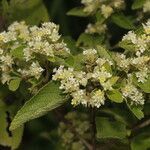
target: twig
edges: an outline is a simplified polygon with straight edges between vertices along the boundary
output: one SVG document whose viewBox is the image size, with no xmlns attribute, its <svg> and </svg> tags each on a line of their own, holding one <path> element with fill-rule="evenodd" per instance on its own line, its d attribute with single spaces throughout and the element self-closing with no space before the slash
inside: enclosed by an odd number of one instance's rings
<svg viewBox="0 0 150 150">
<path fill-rule="evenodd" d="M 147 120 L 146 120 L 140 124 L 139 124 L 132 129 L 134 131 L 142 128 L 150 125 L 150 118 Z"/>
<path fill-rule="evenodd" d="M 96 129 L 95 116 L 95 108 L 91 108 L 91 124 L 92 132 L 91 130 L 92 138 L 92 150 L 96 150 Z"/>
</svg>

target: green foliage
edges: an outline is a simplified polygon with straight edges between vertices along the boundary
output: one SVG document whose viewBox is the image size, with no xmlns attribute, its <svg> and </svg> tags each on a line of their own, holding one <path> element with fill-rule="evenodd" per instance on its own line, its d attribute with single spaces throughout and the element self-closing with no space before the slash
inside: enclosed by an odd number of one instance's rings
<svg viewBox="0 0 150 150">
<path fill-rule="evenodd" d="M 26 122 L 32 119 L 39 117 L 43 115 L 49 111 L 58 107 L 63 104 L 66 100 L 61 94 L 60 90 L 59 89 L 59 85 L 52 82 L 50 82 L 47 84 L 34 96 L 20 109 L 15 117 L 12 122 L 11 125 L 10 129 L 13 130 L 19 127 L 25 123 Z"/>
<path fill-rule="evenodd" d="M 143 4 L 147 1 L 145 0 L 134 0 L 134 1 L 132 5 L 132 9 L 135 10 L 143 7 Z"/>
<path fill-rule="evenodd" d="M 42 22 L 47 21 L 49 20 L 49 16 L 46 8 L 42 0 L 26 0 L 28 1 L 20 0 L 21 1 L 15 0 L 11 0 L 8 4 L 7 0 L 3 0 L 2 3 L 2 4 L 4 15 L 6 15 L 6 18 L 7 16 L 9 20 L 14 21 L 18 20 L 19 21 L 25 20 L 28 24 L 32 24 L 33 25 L 37 24 L 37 25 Z"/>
<path fill-rule="evenodd" d="M 19 145 L 21 141 L 23 133 L 23 131 L 24 127 L 22 126 L 19 128 L 11 132 L 9 129 L 10 122 L 13 116 L 13 110 L 10 106 L 10 108 L 7 108 L 3 103 L 3 106 L 0 106 L 0 145 L 11 147 L 12 150 L 16 149 Z M 0 103 L 2 104 L 1 100 Z"/>
<path fill-rule="evenodd" d="M 146 93 L 150 93 L 150 77 L 146 82 L 142 83 L 139 83 L 138 86 Z"/>
<path fill-rule="evenodd" d="M 67 12 L 67 15 L 72 16 L 85 17 L 89 16 L 88 15 L 88 14 L 84 12 L 82 7 L 77 7 L 75 8 L 74 8 Z"/>
<path fill-rule="evenodd" d="M 126 15 L 120 14 L 114 14 L 114 16 L 113 14 L 111 18 L 112 22 L 113 22 L 117 25 L 122 28 L 130 30 L 128 29 L 134 29 L 134 25 L 131 19 L 129 19 L 129 17 L 124 16 Z"/>
<path fill-rule="evenodd" d="M 113 91 L 108 91 L 107 93 L 107 97 L 111 100 L 117 103 L 122 103 L 123 102 L 123 98 L 121 93 L 117 90 L 111 90 Z"/>
<path fill-rule="evenodd" d="M 78 45 L 76 46 L 83 46 L 87 47 L 85 46 L 95 47 L 99 44 L 101 44 L 104 40 L 104 36 L 102 35 L 92 35 L 84 33 L 82 33 L 79 37 L 76 44 Z"/>
<path fill-rule="evenodd" d="M 100 57 L 105 58 L 113 62 L 113 60 L 110 53 L 105 47 L 101 46 L 98 45 L 97 48 L 98 53 Z"/>
<path fill-rule="evenodd" d="M 150 76 L 144 83 L 140 83 L 138 82 L 136 77 L 134 76 L 133 75 L 133 80 L 136 85 L 140 87 L 138 88 L 140 88 L 146 93 L 150 93 Z"/>
<path fill-rule="evenodd" d="M 20 78 L 15 78 L 11 80 L 9 84 L 9 90 L 14 91 L 16 91 L 19 87 L 21 80 Z"/>
<path fill-rule="evenodd" d="M 110 118 L 98 117 L 96 119 L 97 134 L 97 138 L 115 138 L 122 139 L 126 138 L 127 134 L 127 130 L 125 125 L 118 121 L 112 121 L 108 119 Z"/>
<path fill-rule="evenodd" d="M 138 135 L 132 139 L 131 146 L 131 150 L 148 150 L 150 147 L 150 141 L 149 130 L 146 129 L 147 133 L 146 132 Z"/>
<path fill-rule="evenodd" d="M 16 58 L 21 59 L 23 59 L 23 48 L 26 48 L 23 46 L 21 46 L 17 48 L 15 49 L 14 49 L 10 52 L 12 55 L 13 56 Z"/>
<path fill-rule="evenodd" d="M 141 107 L 133 106 L 128 105 L 128 106 L 131 111 L 138 119 L 142 119 L 144 116 L 144 114 Z"/>
</svg>

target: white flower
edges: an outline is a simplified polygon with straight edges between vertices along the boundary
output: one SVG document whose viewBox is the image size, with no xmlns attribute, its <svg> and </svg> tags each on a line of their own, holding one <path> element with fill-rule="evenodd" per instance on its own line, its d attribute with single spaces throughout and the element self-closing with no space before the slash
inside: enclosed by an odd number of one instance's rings
<svg viewBox="0 0 150 150">
<path fill-rule="evenodd" d="M 101 84 L 102 83 L 106 81 L 106 80 L 112 76 L 109 72 L 106 71 L 105 67 L 98 68 L 100 67 L 96 66 L 94 69 L 93 73 L 92 74 L 92 78 L 96 79 L 94 80 L 99 80 Z"/>
<path fill-rule="evenodd" d="M 8 67 L 12 67 L 12 65 L 14 62 L 13 63 L 13 58 L 9 55 L 7 54 L 5 57 L 4 55 L 0 57 L 1 62 L 4 63 L 4 64 L 10 66 Z"/>
<path fill-rule="evenodd" d="M 44 70 L 43 67 L 42 69 L 38 62 L 33 62 L 27 71 L 27 69 L 18 69 L 18 72 L 22 74 L 25 78 L 27 76 L 30 77 L 36 77 L 34 78 L 39 79 L 41 75 Z"/>
<path fill-rule="evenodd" d="M 118 67 L 119 65 L 119 68 L 127 72 L 128 72 L 130 65 L 130 59 L 126 58 L 126 55 L 122 54 L 116 53 L 115 58 L 115 62 L 116 60 Z"/>
<path fill-rule="evenodd" d="M 97 65 L 101 67 L 102 66 L 106 63 L 107 63 L 112 66 L 113 64 L 111 61 L 105 58 L 98 58 L 96 61 Z"/>
<path fill-rule="evenodd" d="M 94 49 L 87 49 L 83 51 L 83 53 L 85 61 L 87 61 L 93 63 L 97 57 L 97 51 Z"/>
<path fill-rule="evenodd" d="M 82 0 L 81 3 L 86 6 L 84 8 L 83 10 L 84 12 L 91 13 L 96 10 L 98 5 L 100 5 L 100 0 Z"/>
<path fill-rule="evenodd" d="M 150 34 L 150 19 L 145 23 L 147 24 L 143 24 L 143 28 L 144 28 L 146 34 Z M 150 3 L 150 2 L 149 1 L 149 3 Z"/>
<path fill-rule="evenodd" d="M 1 81 L 4 85 L 7 81 L 7 83 L 11 80 L 11 76 L 9 74 L 3 73 L 1 79 Z"/>
<path fill-rule="evenodd" d="M 106 18 L 108 18 L 113 12 L 113 8 L 108 5 L 108 6 L 103 4 L 101 7 L 101 11 L 103 16 Z"/>
<path fill-rule="evenodd" d="M 30 68 L 30 75 L 36 77 L 34 78 L 39 79 L 41 75 L 42 71 L 43 73 L 43 68 L 41 68 L 38 62 L 33 62 L 30 67 L 29 70 Z"/>
<path fill-rule="evenodd" d="M 92 94 L 91 98 L 89 102 L 92 107 L 97 107 L 98 108 L 102 105 L 104 105 L 105 99 L 104 92 L 100 90 L 96 90 L 98 91 L 94 91 Z"/>
<path fill-rule="evenodd" d="M 138 43 L 137 42 L 137 36 L 133 31 L 129 31 L 128 34 L 124 35 L 122 40 L 125 41 L 123 40 L 128 40 L 132 42 L 134 44 Z"/>
<path fill-rule="evenodd" d="M 145 100 L 144 99 L 143 95 L 132 83 L 128 83 L 123 89 L 122 87 L 122 92 L 124 97 L 127 98 L 129 98 L 132 106 L 134 104 L 137 105 L 143 105 Z"/>
<path fill-rule="evenodd" d="M 146 56 L 142 56 L 140 57 L 136 57 L 131 59 L 131 64 L 136 67 L 139 68 L 143 68 L 143 67 L 150 59 L 150 57 Z"/>
<path fill-rule="evenodd" d="M 121 6 L 125 5 L 123 0 L 115 0 L 113 4 L 115 8 L 118 8 L 116 9 L 123 7 Z"/>
<path fill-rule="evenodd" d="M 96 53 L 98 52 L 94 49 L 88 49 L 83 51 L 83 55 L 87 56 L 92 55 L 98 54 Z"/>
<path fill-rule="evenodd" d="M 32 59 L 32 52 L 29 47 L 23 49 L 24 56 L 26 61 L 28 61 Z"/>
<path fill-rule="evenodd" d="M 79 89 L 79 83 L 77 79 L 73 77 L 68 77 L 70 78 L 67 78 L 63 80 L 61 80 L 61 84 L 60 89 L 64 89 L 65 94 L 66 93 L 75 91 Z"/>
<path fill-rule="evenodd" d="M 101 33 L 105 32 L 107 28 L 106 24 L 101 24 L 97 22 L 96 24 L 91 24 L 91 23 L 87 25 L 87 28 L 85 29 L 85 33 L 93 34 L 94 33 Z"/>
<path fill-rule="evenodd" d="M 87 107 L 88 103 L 88 99 L 86 95 L 86 91 L 84 90 L 79 90 L 75 92 L 74 92 L 71 94 L 73 98 L 71 102 L 71 104 L 75 106 L 81 104 Z"/>
<path fill-rule="evenodd" d="M 147 80 L 148 76 L 148 68 L 145 67 L 143 68 L 138 72 L 135 73 L 136 77 L 138 78 L 138 82 L 142 82 L 143 83 Z"/>
<path fill-rule="evenodd" d="M 55 80 L 57 80 L 66 79 L 74 76 L 73 71 L 75 70 L 72 68 L 65 69 L 64 66 L 60 66 L 57 70 L 56 68 L 52 71 L 56 74 L 54 74 L 52 79 Z"/>
<path fill-rule="evenodd" d="M 104 90 L 105 91 L 109 90 L 109 91 L 113 90 L 112 85 L 113 85 L 110 81 L 109 79 L 108 81 L 102 82 L 101 83 L 102 86 Z"/>
<path fill-rule="evenodd" d="M 82 71 L 81 70 L 79 74 L 79 72 L 75 72 L 75 77 L 79 82 L 81 85 L 86 86 L 88 81 L 88 78 L 86 73 Z"/>
</svg>

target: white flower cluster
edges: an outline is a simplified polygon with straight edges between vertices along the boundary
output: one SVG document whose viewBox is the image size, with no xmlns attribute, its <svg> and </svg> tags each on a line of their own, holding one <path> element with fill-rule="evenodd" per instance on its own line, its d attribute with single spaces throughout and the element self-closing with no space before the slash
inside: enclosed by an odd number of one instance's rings
<svg viewBox="0 0 150 150">
<path fill-rule="evenodd" d="M 109 2 L 104 0 L 81 0 L 81 2 L 84 6 L 83 11 L 90 15 L 91 14 L 93 15 L 94 14 L 98 11 L 104 18 L 105 19 L 106 19 L 111 16 L 111 14 L 115 12 L 115 10 L 116 10 L 120 9 L 119 10 L 124 8 L 124 0 L 114 0 L 116 1 L 110 0 Z M 98 33 L 100 34 L 106 32 L 107 28 L 107 26 L 105 22 L 102 23 L 101 21 L 97 21 L 97 22 L 93 24 L 94 23 L 90 23 L 88 24 L 86 30 L 85 28 L 85 33 L 94 34 L 94 33 Z"/>
<path fill-rule="evenodd" d="M 144 102 L 145 100 L 143 96 L 142 92 L 139 91 L 133 84 L 129 82 L 123 89 L 122 87 L 122 92 L 124 97 L 127 98 L 129 98 L 132 106 L 134 104 L 137 105 L 144 105 Z"/>
<path fill-rule="evenodd" d="M 0 65 L 1 77 L 1 81 L 3 84 L 10 81 L 14 74 L 22 78 L 28 78 L 33 77 L 37 79 L 39 79 L 41 75 L 44 70 L 40 65 L 39 60 L 40 57 L 45 57 L 45 60 L 50 60 L 56 55 L 65 55 L 69 53 L 69 49 L 65 46 L 67 45 L 59 38 L 61 37 L 58 32 L 59 28 L 58 26 L 51 22 L 44 23 L 40 26 L 42 27 L 33 26 L 31 27 L 26 25 L 24 21 L 20 22 L 15 22 L 9 26 L 7 31 L 4 31 L 0 33 Z"/>
<path fill-rule="evenodd" d="M 124 4 L 124 0 L 116 0 L 114 1 L 112 0 L 108 3 L 104 1 L 98 0 L 81 0 L 81 3 L 85 6 L 84 8 L 84 12 L 91 14 L 91 13 L 95 13 L 97 9 L 98 10 L 99 9 L 104 17 L 107 18 L 114 12 L 114 9 L 122 9 Z"/>
<path fill-rule="evenodd" d="M 137 81 L 142 83 L 146 82 L 149 77 L 150 72 L 148 64 L 150 60 L 150 57 L 142 53 L 139 57 L 135 54 L 131 56 L 125 53 L 125 54 L 114 53 L 114 63 L 108 59 L 104 58 L 100 58 L 97 52 L 97 50 L 93 49 L 87 49 L 83 51 L 84 67 L 84 71 L 77 71 L 72 68 L 66 68 L 63 66 L 58 67 L 60 68 L 54 70 L 53 80 L 57 80 L 61 82 L 60 88 L 66 93 L 70 94 L 72 98 L 71 104 L 75 106 L 81 104 L 87 107 L 88 106 L 95 107 L 99 108 L 100 106 L 105 104 L 105 102 L 108 91 L 112 91 L 119 90 L 122 94 L 123 97 L 129 101 L 131 105 L 144 105 L 144 95 L 134 84 L 131 77 L 135 76 L 137 77 Z M 126 83 L 126 85 L 122 84 L 121 87 L 117 88 L 116 83 L 119 80 L 124 80 Z M 114 69 L 116 70 L 115 72 L 111 71 Z M 145 52 L 148 50 L 146 48 Z M 124 74 L 124 77 L 121 75 Z"/>
<path fill-rule="evenodd" d="M 106 24 L 102 24 L 98 22 L 94 23 L 96 24 L 92 24 L 90 23 L 88 24 L 86 29 L 85 32 L 86 33 L 92 34 L 95 33 L 104 33 L 107 29 L 107 28 Z"/>
<path fill-rule="evenodd" d="M 34 54 L 37 53 L 50 57 L 54 57 L 56 54 L 59 55 L 60 55 L 65 52 L 69 53 L 69 49 L 67 48 L 65 43 L 62 41 L 60 41 L 60 36 L 58 32 L 59 28 L 58 26 L 53 23 L 49 22 L 47 23 L 43 23 L 41 27 L 34 26 L 29 28 L 30 32 L 30 37 L 28 43 L 27 41 L 27 46 L 24 50 L 24 55 L 26 59 L 26 61 L 30 60 L 33 56 L 34 58 Z"/>
<path fill-rule="evenodd" d="M 22 77 L 29 77 L 27 76 L 36 77 L 34 78 L 39 79 L 41 75 L 41 73 L 42 73 L 44 69 L 40 67 L 39 63 L 37 62 L 33 62 L 27 71 L 27 69 L 18 69 L 18 72 L 22 74 Z"/>
<path fill-rule="evenodd" d="M 132 45 L 132 55 L 128 55 L 128 56 L 124 54 L 115 54 L 115 59 L 117 63 L 117 64 L 122 71 L 126 71 L 127 73 L 132 70 L 133 70 L 133 74 L 134 72 L 138 80 L 138 82 L 144 83 L 148 78 L 150 74 L 150 64 L 149 66 L 150 59 L 149 54 L 148 56 L 150 49 L 150 20 L 147 20 L 149 21 L 145 24 L 143 24 L 143 30 L 144 28 L 143 34 L 141 34 L 139 35 L 132 31 L 129 31 L 129 33 L 123 37 L 122 41 L 125 42 L 130 42 Z M 132 69 L 135 68 L 134 70 Z"/>
<path fill-rule="evenodd" d="M 107 18 L 113 13 L 113 8 L 111 6 L 103 4 L 101 7 L 101 12 L 104 17 Z"/>
<path fill-rule="evenodd" d="M 145 51 L 148 51 L 150 47 L 149 42 L 150 44 L 150 20 L 148 20 L 146 24 L 143 24 L 144 32 L 143 34 L 138 35 L 133 31 L 129 31 L 128 34 L 125 35 L 122 40 L 124 41 L 128 41 L 132 43 L 135 49 L 136 53 L 137 57 L 138 56 L 142 55 Z"/>
<path fill-rule="evenodd" d="M 54 69 L 53 81 L 54 80 L 59 80 L 61 83 L 60 89 L 63 89 L 65 93 L 70 93 L 70 94 L 72 97 L 72 105 L 77 106 L 75 105 L 81 104 L 85 106 L 97 107 L 98 108 L 102 105 L 104 105 L 105 99 L 105 91 L 109 90 L 113 90 L 112 83 L 110 82 L 112 75 L 105 67 L 106 64 L 110 66 L 111 68 L 112 62 L 106 59 L 102 58 L 98 58 L 97 53 L 98 52 L 94 49 L 83 50 L 83 55 L 86 59 L 85 63 L 88 63 L 89 65 L 90 61 L 88 60 L 91 60 L 91 64 L 92 64 L 94 59 L 95 65 L 92 70 L 83 72 L 84 71 L 76 71 L 72 68 L 65 69 L 64 66 L 60 66 L 58 69 Z M 88 87 L 92 88 L 92 85 L 88 85 L 91 83 L 97 83 L 101 84 L 102 88 L 100 88 L 88 91 Z"/>
<path fill-rule="evenodd" d="M 84 11 L 88 13 L 92 13 L 92 12 L 97 10 L 99 3 L 100 5 L 100 0 L 81 0 L 81 3 L 85 5 L 84 10 Z"/>
<path fill-rule="evenodd" d="M 117 65 L 120 69 L 121 70 L 126 72 L 127 73 L 132 70 L 133 67 L 137 70 L 135 71 L 134 72 L 138 80 L 138 82 L 140 82 L 144 83 L 148 78 L 150 73 L 150 69 L 149 65 L 150 57 L 146 56 L 135 57 L 127 58 L 126 57 L 124 54 L 116 54 L 115 58 Z"/>
</svg>

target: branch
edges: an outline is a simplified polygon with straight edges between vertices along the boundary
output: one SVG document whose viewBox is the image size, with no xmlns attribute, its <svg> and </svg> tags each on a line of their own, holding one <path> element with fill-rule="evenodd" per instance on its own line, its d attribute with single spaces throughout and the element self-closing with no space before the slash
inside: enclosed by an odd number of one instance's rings
<svg viewBox="0 0 150 150">
<path fill-rule="evenodd" d="M 150 125 L 150 118 L 147 120 L 146 120 L 140 124 L 139 124 L 132 129 L 134 131 L 145 127 Z"/>
<path fill-rule="evenodd" d="M 95 116 L 95 108 L 91 108 L 91 120 L 92 132 L 91 130 L 92 138 L 92 150 L 96 150 L 96 129 Z"/>
</svg>

